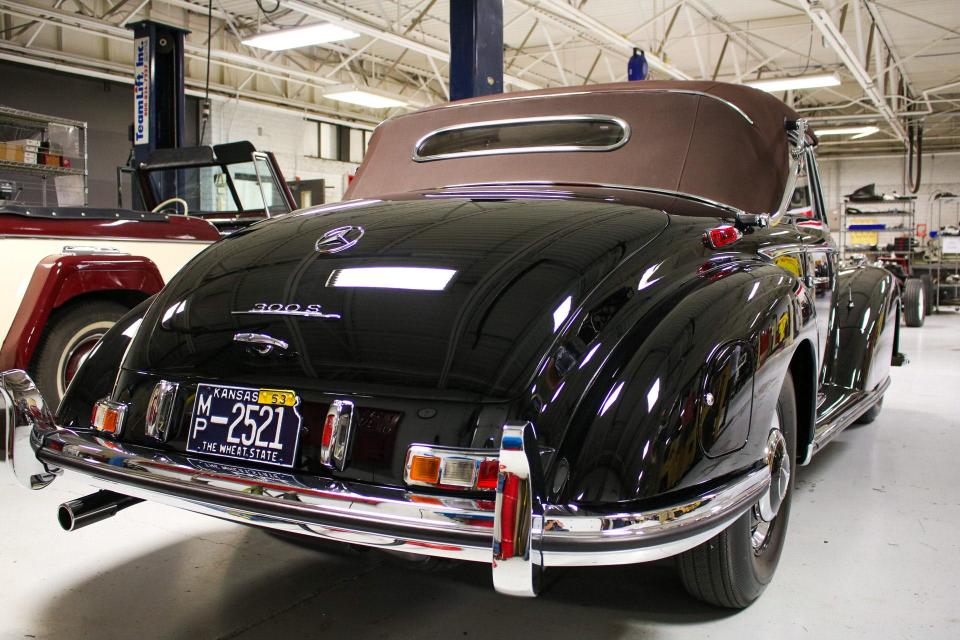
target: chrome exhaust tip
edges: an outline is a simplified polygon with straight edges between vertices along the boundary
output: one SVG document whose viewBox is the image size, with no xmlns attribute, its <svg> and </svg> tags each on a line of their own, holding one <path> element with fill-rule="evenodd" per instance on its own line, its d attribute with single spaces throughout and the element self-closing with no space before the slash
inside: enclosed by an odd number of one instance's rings
<svg viewBox="0 0 960 640">
<path fill-rule="evenodd" d="M 81 528 L 101 521 L 111 517 L 123 509 L 141 502 L 143 500 L 108 491 L 102 490 L 93 494 L 64 503 L 59 506 L 57 512 L 57 519 L 61 527 L 66 531 L 74 531 Z"/>
</svg>

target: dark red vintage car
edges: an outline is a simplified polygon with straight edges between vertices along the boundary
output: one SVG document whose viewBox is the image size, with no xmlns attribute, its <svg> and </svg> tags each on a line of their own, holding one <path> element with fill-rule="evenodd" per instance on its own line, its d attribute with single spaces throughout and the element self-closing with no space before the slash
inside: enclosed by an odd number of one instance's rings
<svg viewBox="0 0 960 640">
<path fill-rule="evenodd" d="M 0 206 L 0 296 L 5 302 L 0 311 L 0 369 L 29 369 L 48 400 L 56 407 L 74 374 L 104 333 L 131 308 L 158 292 L 183 265 L 222 235 L 269 216 L 291 212 L 294 203 L 271 154 L 256 152 L 248 142 L 223 145 L 158 151 L 133 172 L 135 190 L 147 212 L 121 208 Z"/>
</svg>

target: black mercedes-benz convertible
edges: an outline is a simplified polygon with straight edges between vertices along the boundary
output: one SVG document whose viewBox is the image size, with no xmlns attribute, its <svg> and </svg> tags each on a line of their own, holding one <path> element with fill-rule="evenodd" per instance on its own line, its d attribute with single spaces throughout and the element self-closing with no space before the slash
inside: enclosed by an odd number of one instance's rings
<svg viewBox="0 0 960 640">
<path fill-rule="evenodd" d="M 536 595 L 543 572 L 553 567 L 636 563 L 676 556 L 683 583 L 696 598 L 727 607 L 747 607 L 772 579 L 786 536 L 796 470 L 848 424 L 877 416 L 897 353 L 900 290 L 889 272 L 866 265 L 842 266 L 830 237 L 814 152 L 817 138 L 797 114 L 774 97 L 743 86 L 704 82 L 644 82 L 519 93 L 452 103 L 392 119 L 378 128 L 346 201 L 254 224 L 211 246 L 104 336 L 71 383 L 55 416 L 22 370 L 0 373 L 0 404 L 6 464 L 28 488 L 42 489 L 63 473 L 80 474 L 100 491 L 60 506 L 58 521 L 71 531 L 147 499 L 269 530 L 369 546 L 426 564 L 462 560 L 489 563 L 495 589 L 511 595 Z M 799 214 L 789 206 L 798 187 L 812 206 Z"/>
</svg>

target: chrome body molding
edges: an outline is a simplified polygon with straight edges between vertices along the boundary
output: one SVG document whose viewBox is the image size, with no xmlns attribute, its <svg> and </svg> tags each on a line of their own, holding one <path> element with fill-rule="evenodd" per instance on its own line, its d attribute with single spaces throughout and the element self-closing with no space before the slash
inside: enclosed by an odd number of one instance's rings
<svg viewBox="0 0 960 640">
<path fill-rule="evenodd" d="M 158 239 L 144 238 L 134 238 L 119 236 L 98 236 L 94 239 L 98 242 L 148 243 L 179 244 L 196 244 L 209 245 L 213 243 L 209 240 L 200 240 L 169 238 Z M 25 239 L 40 240 L 66 241 L 91 240 L 91 238 L 74 235 L 65 235 L 61 236 L 47 235 L 15 234 L 0 234 L 0 239 L 16 239 L 21 240 Z M 110 252 L 106 255 L 121 255 L 123 254 Z"/>
<path fill-rule="evenodd" d="M 549 181 L 497 181 L 499 182 L 465 183 L 443 186 L 442 191 L 462 188 L 491 187 L 581 187 L 619 189 L 636 192 L 679 198 L 720 209 L 737 217 L 743 216 L 747 213 L 736 207 L 693 194 L 665 189 L 606 183 L 560 183 Z"/>
<path fill-rule="evenodd" d="M 124 256 L 129 256 L 130 254 L 119 249 L 108 247 L 101 247 L 86 245 L 65 245 L 60 252 L 64 255 L 93 255 Z"/>
<path fill-rule="evenodd" d="M 620 148 L 629 141 L 631 134 L 631 127 L 624 119 L 615 116 L 598 114 L 541 116 L 470 122 L 436 129 L 424 135 L 415 142 L 411 159 L 417 162 L 427 162 L 447 159 L 495 155 L 505 155 L 525 153 L 564 152 L 605 152 Z M 508 148 L 455 152 L 422 156 L 419 151 L 425 142 L 436 135 L 453 131 L 461 131 L 485 127 L 504 126 L 523 124 L 550 123 L 552 122 L 599 122 L 618 125 L 622 133 L 616 143 L 608 145 L 567 145 L 512 147 Z"/>
<path fill-rule="evenodd" d="M 891 378 L 887 377 L 871 391 L 852 396 L 848 406 L 825 423 L 817 424 L 813 441 L 808 446 L 801 465 L 809 464 L 815 454 L 825 447 L 828 443 L 874 405 L 881 400 L 890 383 Z"/>
<path fill-rule="evenodd" d="M 35 454 L 35 447 L 43 433 L 44 425 L 52 425 L 53 418 L 36 386 L 23 370 L 13 370 L 0 373 L 0 418 L 1 422 L 0 463 L 23 486 L 30 489 L 42 489 L 54 480 L 58 472 L 46 466 Z"/>
<path fill-rule="evenodd" d="M 496 589 L 514 595 L 535 595 L 537 574 L 543 567 L 624 564 L 660 559 L 685 551 L 714 536 L 758 501 L 770 485 L 770 468 L 761 461 L 728 482 L 681 501 L 667 501 L 662 507 L 638 511 L 599 512 L 579 505 L 552 505 L 541 502 L 542 480 L 539 456 L 531 424 L 505 424 L 499 453 L 501 464 L 496 499 L 418 493 L 397 488 L 218 463 L 181 454 L 166 454 L 153 449 L 129 446 L 94 431 L 59 429 L 27 375 L 19 370 L 2 374 L 0 387 L 7 452 L 2 461 L 24 485 L 41 489 L 63 471 L 80 474 L 96 487 L 135 498 L 154 501 L 235 522 L 388 550 L 492 564 Z"/>
</svg>

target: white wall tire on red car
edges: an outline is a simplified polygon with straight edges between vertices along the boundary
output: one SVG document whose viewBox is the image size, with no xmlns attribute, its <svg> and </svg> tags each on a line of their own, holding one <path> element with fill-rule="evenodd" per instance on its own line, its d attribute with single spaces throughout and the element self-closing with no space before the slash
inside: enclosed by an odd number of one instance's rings
<svg viewBox="0 0 960 640">
<path fill-rule="evenodd" d="M 105 300 L 92 300 L 68 305 L 52 315 L 45 328 L 43 337 L 34 356 L 32 369 L 39 389 L 51 407 L 57 407 L 71 379 L 99 339 L 128 311 L 127 307 L 117 302 Z"/>
</svg>

